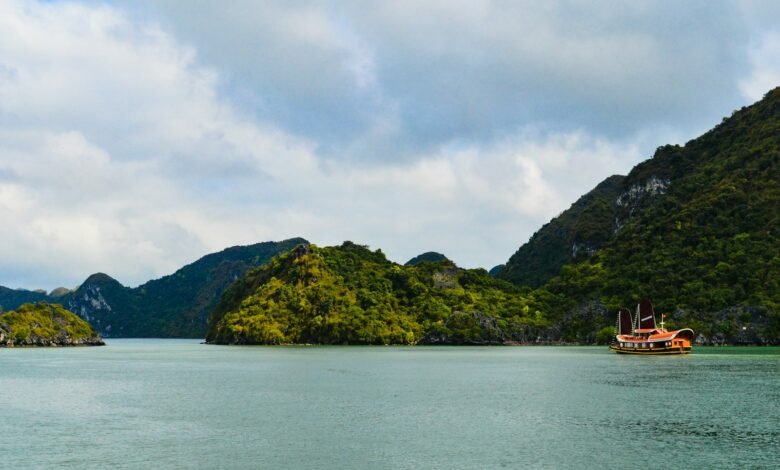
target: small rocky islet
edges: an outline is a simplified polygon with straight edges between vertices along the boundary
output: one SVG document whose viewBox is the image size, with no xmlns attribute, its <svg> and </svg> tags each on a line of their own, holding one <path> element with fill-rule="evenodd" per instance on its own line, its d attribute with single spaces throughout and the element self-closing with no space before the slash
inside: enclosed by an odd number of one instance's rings
<svg viewBox="0 0 780 470">
<path fill-rule="evenodd" d="M 24 304 L 15 310 L 0 314 L 0 347 L 49 347 L 72 346 L 101 346 L 105 344 L 101 336 L 95 331 L 91 325 L 60 305 L 41 302 L 34 304 Z"/>
</svg>

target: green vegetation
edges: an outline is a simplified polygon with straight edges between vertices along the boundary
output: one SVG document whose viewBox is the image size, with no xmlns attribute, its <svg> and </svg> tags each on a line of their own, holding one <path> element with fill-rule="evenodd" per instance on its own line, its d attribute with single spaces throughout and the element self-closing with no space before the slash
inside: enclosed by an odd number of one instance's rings
<svg viewBox="0 0 780 470">
<path fill-rule="evenodd" d="M 267 242 L 244 246 L 231 247 L 220 252 L 208 255 L 168 276 L 145 283 L 133 291 L 137 294 L 140 313 L 148 323 L 144 325 L 133 324 L 132 336 L 198 337 L 204 338 L 208 317 L 217 305 L 223 291 L 231 284 L 251 269 L 263 265 L 276 255 L 288 251 L 297 246 L 308 242 L 300 237 L 279 242 Z"/>
<path fill-rule="evenodd" d="M 601 248 L 614 234 L 614 222 L 618 208 L 616 202 L 621 190 L 624 177 L 616 175 L 608 178 L 590 192 L 579 199 L 568 209 L 538 230 L 526 244 L 522 245 L 506 264 L 491 271 L 498 277 L 519 285 L 539 287 L 558 273 L 562 265 L 586 258 L 591 253 Z"/>
<path fill-rule="evenodd" d="M 24 304 L 16 310 L 0 314 L 0 346 L 55 346 L 78 345 L 103 345 L 102 340 L 88 323 L 60 305 L 42 302 L 37 304 Z"/>
<path fill-rule="evenodd" d="M 98 273 L 91 276 L 76 290 L 57 289 L 48 296 L 37 292 L 0 288 L 0 304 L 6 309 L 13 309 L 26 302 L 47 301 L 61 303 L 84 318 L 88 318 L 103 335 L 115 337 L 186 337 L 201 338 L 205 335 L 208 316 L 216 306 L 224 289 L 251 269 L 261 265 L 276 255 L 289 250 L 302 243 L 308 243 L 304 239 L 297 238 L 278 242 L 270 242 L 228 248 L 218 253 L 210 254 L 168 276 L 148 282 L 136 288 L 128 288 L 106 274 Z"/>
<path fill-rule="evenodd" d="M 670 312 L 670 320 L 677 326 L 689 326 L 715 341 L 736 342 L 780 342 L 780 89 L 775 89 L 754 105 L 740 110 L 709 132 L 685 145 L 660 147 L 653 158 L 638 165 L 619 184 L 619 196 L 600 202 L 586 225 L 594 230 L 573 229 L 594 205 L 593 201 L 583 207 L 577 220 L 569 211 L 546 226 L 515 254 L 501 276 L 516 282 L 530 280 L 529 284 L 544 282 L 547 289 L 566 299 L 560 309 L 568 311 L 586 300 L 598 299 L 611 314 L 586 327 L 592 333 L 615 323 L 612 312 L 621 305 L 633 305 L 641 298 L 652 298 L 658 311 Z M 588 240 L 598 240 L 610 224 L 615 228 L 593 256 L 561 263 L 565 244 L 582 234 Z M 561 230 L 548 230 L 550 226 L 569 227 L 568 237 L 557 245 L 546 241 Z M 540 260 L 551 260 L 545 273 L 535 268 Z M 660 181 L 667 185 L 660 191 L 652 191 L 653 185 Z M 525 266 L 529 267 L 530 274 L 514 275 Z"/>
<path fill-rule="evenodd" d="M 544 296 L 490 277 L 486 271 L 458 269 L 451 261 L 423 262 L 414 266 L 402 266 L 388 261 L 380 250 L 374 251 L 349 241 L 338 247 L 302 246 L 273 260 L 234 284 L 224 294 L 221 303 L 211 318 L 207 341 L 234 344 L 274 344 L 297 343 L 341 344 L 492 343 L 525 339 L 531 330 L 548 327 L 543 314 L 547 300 Z"/>
<path fill-rule="evenodd" d="M 22 289 L 11 289 L 6 287 L 0 286 L 0 312 L 14 309 L 25 303 L 31 303 L 48 300 L 47 295 L 39 292 Z"/>
</svg>

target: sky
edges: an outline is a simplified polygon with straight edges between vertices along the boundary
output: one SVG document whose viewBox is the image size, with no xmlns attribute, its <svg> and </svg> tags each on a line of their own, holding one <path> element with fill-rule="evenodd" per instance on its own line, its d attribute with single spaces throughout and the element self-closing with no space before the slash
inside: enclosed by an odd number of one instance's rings
<svg viewBox="0 0 780 470">
<path fill-rule="evenodd" d="M 105 272 L 129 287 L 165 275 L 205 255 L 232 246 L 300 236 L 323 247 L 349 240 L 381 249 L 391 260 L 402 263 L 424 251 L 440 251 L 462 267 L 490 267 L 506 261 L 534 232 L 609 175 L 624 174 L 663 144 L 687 142 L 780 84 L 780 22 L 780 4 L 769 2 L 395 0 L 390 2 L 356 1 L 155 0 L 69 1 L 2 0 L 0 10 L 0 285 L 16 288 L 75 287 L 93 272 Z"/>
</svg>

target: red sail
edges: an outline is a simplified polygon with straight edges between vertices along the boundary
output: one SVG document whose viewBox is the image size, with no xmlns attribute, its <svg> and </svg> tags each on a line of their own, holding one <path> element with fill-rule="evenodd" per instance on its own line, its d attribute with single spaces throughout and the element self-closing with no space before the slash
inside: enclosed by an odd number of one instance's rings
<svg viewBox="0 0 780 470">
<path fill-rule="evenodd" d="M 653 307 L 649 300 L 642 300 L 639 305 L 639 320 L 638 318 L 639 329 L 655 329 L 656 325 Z"/>
<path fill-rule="evenodd" d="M 618 313 L 618 334 L 623 335 L 631 334 L 633 327 L 633 321 L 631 313 L 627 308 L 621 308 Z"/>
</svg>

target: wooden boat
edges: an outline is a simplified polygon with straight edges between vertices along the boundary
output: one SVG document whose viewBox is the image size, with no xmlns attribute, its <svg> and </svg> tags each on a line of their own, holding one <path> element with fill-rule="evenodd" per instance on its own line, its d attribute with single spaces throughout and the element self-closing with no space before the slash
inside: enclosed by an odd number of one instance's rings
<svg viewBox="0 0 780 470">
<path fill-rule="evenodd" d="M 694 331 L 689 328 L 669 331 L 664 328 L 663 315 L 660 327 L 656 326 L 655 315 L 652 305 L 648 300 L 643 300 L 637 307 L 635 316 L 627 308 L 622 308 L 618 311 L 617 322 L 617 333 L 613 344 L 609 348 L 618 353 L 628 354 L 659 355 L 686 354 L 691 351 Z"/>
</svg>

